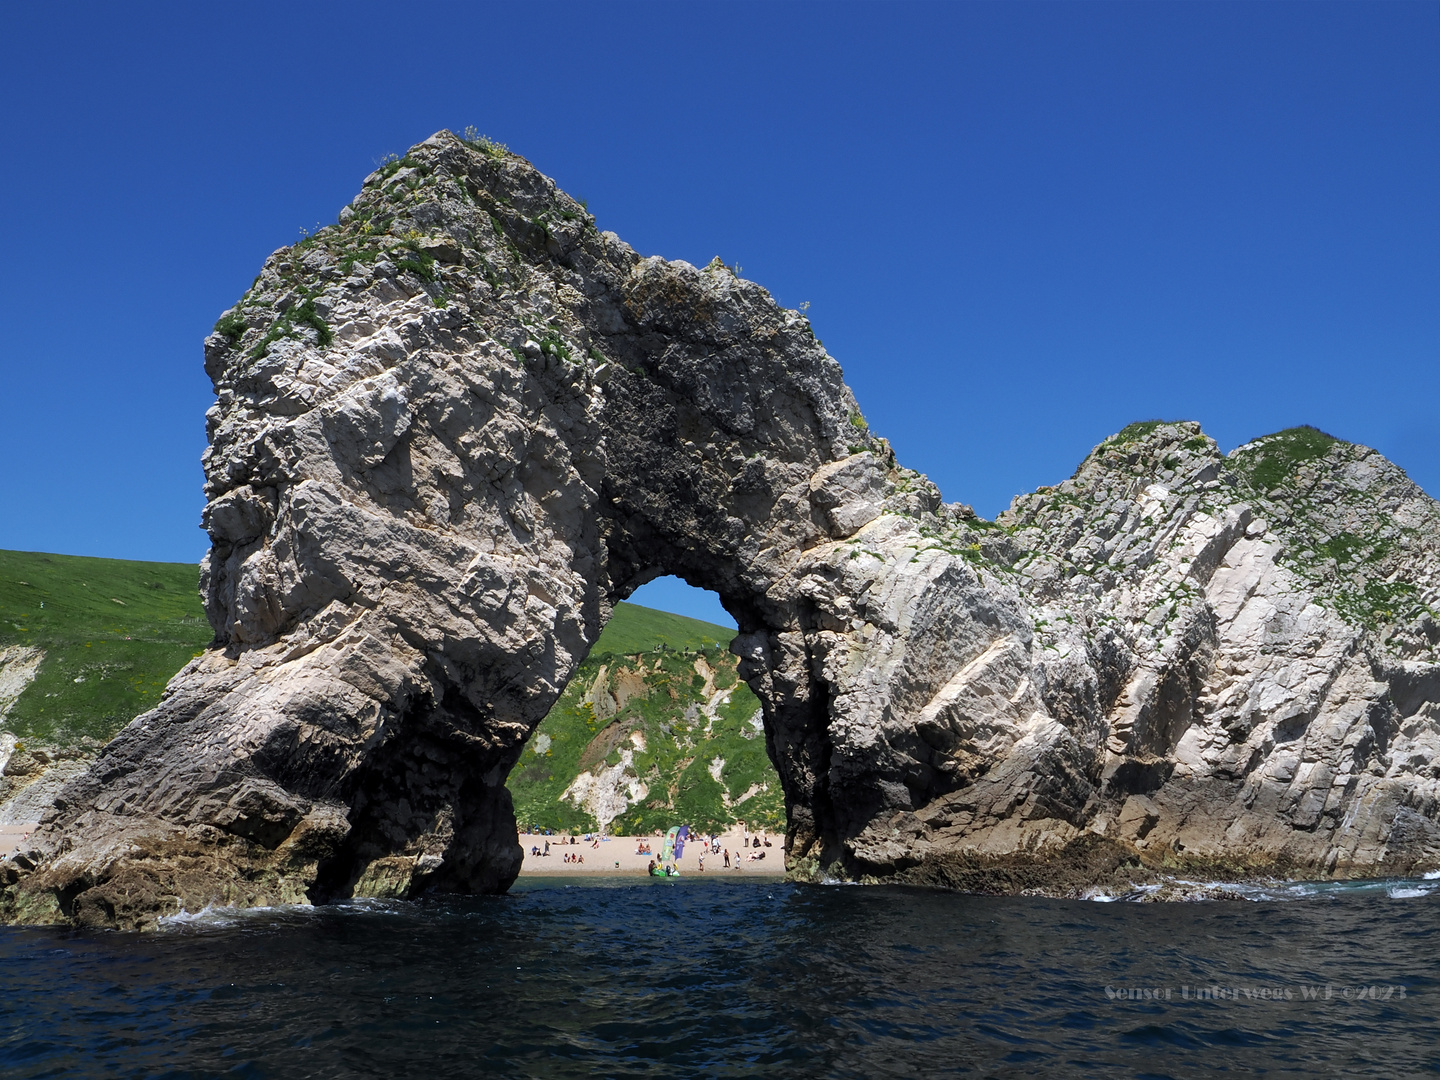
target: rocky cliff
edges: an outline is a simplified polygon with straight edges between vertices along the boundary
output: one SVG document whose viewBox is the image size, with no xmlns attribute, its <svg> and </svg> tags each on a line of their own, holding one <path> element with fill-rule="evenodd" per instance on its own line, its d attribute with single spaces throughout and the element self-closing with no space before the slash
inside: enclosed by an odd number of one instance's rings
<svg viewBox="0 0 1440 1080">
<path fill-rule="evenodd" d="M 1437 795 L 1437 506 L 1378 454 L 1301 429 L 1222 455 L 1194 424 L 1138 424 L 1099 446 L 1066 484 L 1021 498 L 994 524 L 941 497 L 873 434 L 806 319 L 717 261 L 704 268 L 637 255 L 526 162 L 496 145 L 438 134 L 371 176 L 338 224 L 276 253 L 205 344 L 218 402 L 208 415 L 205 601 L 217 640 L 61 794 L 29 851 L 4 866 L 9 918 L 143 927 L 173 909 L 506 888 L 521 859 L 504 779 L 620 599 L 663 572 L 717 591 L 739 623 L 740 672 L 762 703 L 766 745 L 785 789 L 788 864 L 798 876 L 906 880 L 977 888 L 1069 890 L 1113 876 L 1171 868 L 1321 875 L 1401 871 L 1440 865 Z"/>
</svg>

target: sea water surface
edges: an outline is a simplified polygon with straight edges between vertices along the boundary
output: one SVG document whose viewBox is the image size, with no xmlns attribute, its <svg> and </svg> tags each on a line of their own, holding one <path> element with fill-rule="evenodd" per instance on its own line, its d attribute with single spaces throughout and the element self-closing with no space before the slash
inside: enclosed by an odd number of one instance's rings
<svg viewBox="0 0 1440 1080">
<path fill-rule="evenodd" d="M 1440 880 L 1234 890 L 1238 900 L 1157 904 L 981 897 L 890 887 L 804 887 L 776 881 L 698 879 L 522 879 L 508 896 L 233 913 L 213 912 L 171 921 L 164 932 L 145 935 L 6 928 L 0 931 L 0 1075 L 7 1077 L 623 1077 L 1212 1076 L 1434 1076 L 1440 1057 Z"/>
</svg>

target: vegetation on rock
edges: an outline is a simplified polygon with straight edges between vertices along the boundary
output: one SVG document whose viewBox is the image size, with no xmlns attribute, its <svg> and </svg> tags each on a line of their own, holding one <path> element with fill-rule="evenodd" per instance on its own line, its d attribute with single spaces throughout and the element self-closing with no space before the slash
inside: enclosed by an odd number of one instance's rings
<svg viewBox="0 0 1440 1080">
<path fill-rule="evenodd" d="M 1423 509 L 1430 505 L 1401 469 L 1371 449 L 1341 440 L 1309 426 L 1299 426 L 1257 439 L 1231 452 L 1226 463 L 1238 474 L 1258 508 L 1272 520 L 1284 522 L 1291 537 L 1281 561 L 1317 589 L 1320 600 L 1350 622 L 1380 633 L 1407 654 L 1416 655 L 1433 649 L 1439 597 L 1425 595 L 1405 569 L 1433 548 L 1434 515 Z"/>
<path fill-rule="evenodd" d="M 1231 463 L 1258 493 L 1264 494 L 1279 487 L 1294 474 L 1300 464 L 1324 457 L 1339 440 L 1311 426 L 1303 425 L 1257 439 L 1238 449 L 1231 459 Z"/>
</svg>

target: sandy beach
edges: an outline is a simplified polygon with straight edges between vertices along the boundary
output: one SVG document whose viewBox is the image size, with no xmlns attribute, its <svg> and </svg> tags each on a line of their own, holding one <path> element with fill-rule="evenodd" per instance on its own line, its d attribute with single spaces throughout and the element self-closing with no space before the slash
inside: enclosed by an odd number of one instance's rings
<svg viewBox="0 0 1440 1080">
<path fill-rule="evenodd" d="M 589 841 L 575 836 L 576 844 L 568 844 L 569 836 L 521 833 L 518 838 L 525 852 L 521 875 L 605 874 L 646 874 L 651 859 L 658 861 L 664 840 L 663 836 L 603 838 Z M 687 841 L 677 865 L 682 875 L 778 875 L 784 873 L 783 837 L 777 834 L 743 834 L 738 830 L 718 836 L 721 851 L 729 849 L 731 866 L 726 869 L 723 854 L 713 854 L 708 844 Z M 761 835 L 771 843 L 771 847 L 742 847 L 742 842 L 752 842 L 755 835 Z M 640 843 L 647 843 L 654 854 L 636 854 Z M 542 853 L 548 840 L 551 855 L 535 855 L 532 850 L 538 847 Z M 583 857 L 583 862 L 566 862 L 564 855 Z M 764 859 L 747 859 L 748 855 L 763 853 Z"/>
<path fill-rule="evenodd" d="M 8 824 L 0 825 L 0 856 L 8 855 L 19 849 L 22 843 L 34 829 L 38 827 L 38 823 L 25 823 L 21 824 Z"/>
</svg>

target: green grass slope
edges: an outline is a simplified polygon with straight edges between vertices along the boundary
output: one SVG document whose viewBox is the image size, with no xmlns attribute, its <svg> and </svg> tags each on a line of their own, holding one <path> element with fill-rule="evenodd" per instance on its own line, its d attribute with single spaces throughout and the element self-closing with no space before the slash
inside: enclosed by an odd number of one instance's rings
<svg viewBox="0 0 1440 1080">
<path fill-rule="evenodd" d="M 625 602 L 617 604 L 610 622 L 606 624 L 590 655 L 596 657 L 606 654 L 632 654 L 650 651 L 661 645 L 676 650 L 700 650 L 726 647 L 738 631 L 726 627 Z"/>
<path fill-rule="evenodd" d="M 45 653 L 35 678 L 14 703 L 3 726 L 18 736 L 64 743 L 81 735 L 107 741 L 130 719 L 154 705 L 167 681 L 214 637 L 198 597 L 198 568 L 194 565 L 115 560 L 0 550 L 0 648 L 17 645 L 37 647 Z"/>
</svg>

